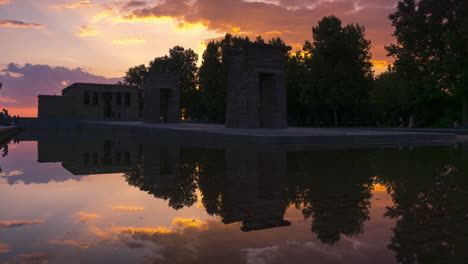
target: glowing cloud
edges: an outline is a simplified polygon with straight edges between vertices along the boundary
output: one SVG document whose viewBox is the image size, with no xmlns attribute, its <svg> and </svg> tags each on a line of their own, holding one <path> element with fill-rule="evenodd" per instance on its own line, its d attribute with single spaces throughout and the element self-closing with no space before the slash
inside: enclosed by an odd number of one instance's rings
<svg viewBox="0 0 468 264">
<path fill-rule="evenodd" d="M 53 256 L 49 254 L 45 253 L 32 253 L 28 254 L 22 254 L 15 256 L 20 259 L 27 262 L 28 263 L 32 263 L 45 264 L 49 263 L 49 259 L 53 258 Z"/>
<path fill-rule="evenodd" d="M 76 35 L 83 37 L 87 36 L 91 36 L 100 34 L 100 32 L 99 31 L 88 26 L 83 26 L 79 29 L 82 30 Z"/>
<path fill-rule="evenodd" d="M 0 96 L 0 103 L 16 103 L 16 99 L 11 98 L 4 96 Z"/>
<path fill-rule="evenodd" d="M 39 224 L 44 222 L 44 220 L 40 220 L 24 221 L 21 220 L 17 221 L 0 221 L 0 228 L 5 228 L 20 227 L 24 226 L 31 225 Z"/>
<path fill-rule="evenodd" d="M 10 0 L 0 0 L 0 5 L 9 4 L 10 2 Z"/>
<path fill-rule="evenodd" d="M 386 68 L 388 66 L 392 64 L 385 60 L 374 60 L 372 61 L 371 61 L 374 67 L 379 68 Z"/>
<path fill-rule="evenodd" d="M 99 216 L 95 214 L 89 214 L 81 212 L 77 213 L 77 216 L 81 217 L 80 218 L 80 222 L 84 222 L 85 223 L 96 219 L 100 217 Z"/>
<path fill-rule="evenodd" d="M 23 28 L 36 28 L 41 29 L 46 27 L 42 25 L 34 23 L 28 23 L 20 21 L 14 20 L 6 20 L 0 19 L 0 27 L 4 27 Z"/>
<path fill-rule="evenodd" d="M 19 170 L 12 170 L 14 171 L 4 172 L 0 173 L 0 177 L 7 177 L 20 175 L 24 174 L 24 172 Z M 2 98 L 0 96 L 0 102 L 2 102 Z M 16 103 L 16 100 L 15 101 Z"/>
<path fill-rule="evenodd" d="M 3 254 L 11 252 L 11 249 L 9 245 L 7 244 L 0 244 L 0 254 Z"/>
<path fill-rule="evenodd" d="M 145 209 L 142 207 L 136 207 L 120 206 L 116 206 L 112 207 L 113 210 L 117 210 L 132 211 L 142 211 Z"/>
<path fill-rule="evenodd" d="M 79 2 L 67 4 L 61 4 L 48 6 L 51 8 L 67 8 L 72 9 L 83 6 L 92 6 L 92 5 L 91 1 L 81 1 Z"/>
<path fill-rule="evenodd" d="M 90 244 L 84 243 L 80 243 L 73 240 L 69 240 L 61 241 L 53 240 L 48 242 L 51 244 L 61 245 L 70 246 L 81 248 L 87 248 L 91 245 Z"/>
<path fill-rule="evenodd" d="M 139 38 L 135 39 L 125 39 L 117 40 L 113 40 L 112 43 L 117 44 L 125 45 L 130 44 L 141 44 L 146 43 L 146 40 Z"/>
</svg>

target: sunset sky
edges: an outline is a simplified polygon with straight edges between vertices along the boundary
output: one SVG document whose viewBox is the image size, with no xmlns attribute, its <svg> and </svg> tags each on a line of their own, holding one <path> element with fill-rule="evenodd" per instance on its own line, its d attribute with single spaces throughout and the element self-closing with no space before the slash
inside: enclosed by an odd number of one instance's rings
<svg viewBox="0 0 468 264">
<path fill-rule="evenodd" d="M 391 35 L 392 29 L 388 16 L 395 8 L 397 0 L 157 0 L 153 1 L 107 0 L 0 0 L 0 80 L 5 85 L 0 92 L 0 107 L 6 107 L 14 114 L 25 116 L 36 116 L 37 94 L 60 94 L 61 89 L 74 82 L 90 82 L 113 83 L 120 79 L 129 67 L 139 64 L 146 64 L 155 57 L 166 54 L 168 49 L 176 45 L 194 49 L 201 56 L 207 41 L 229 33 L 250 36 L 262 35 L 264 39 L 281 36 L 294 50 L 300 49 L 305 40 L 311 40 L 311 29 L 322 17 L 333 14 L 342 19 L 343 23 L 357 23 L 366 27 L 366 35 L 372 42 L 374 69 L 377 73 L 383 71 L 390 60 L 386 55 L 384 47 L 394 41 Z"/>
</svg>

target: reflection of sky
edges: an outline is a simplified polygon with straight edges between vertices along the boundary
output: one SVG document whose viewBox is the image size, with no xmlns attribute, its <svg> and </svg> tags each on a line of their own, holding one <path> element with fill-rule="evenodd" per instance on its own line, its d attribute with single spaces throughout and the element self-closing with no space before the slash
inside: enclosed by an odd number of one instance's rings
<svg viewBox="0 0 468 264">
<path fill-rule="evenodd" d="M 137 261 L 161 261 L 174 260 L 178 262 L 214 262 L 227 255 L 223 262 L 230 263 L 308 263 L 312 260 L 320 260 L 319 263 L 377 263 L 394 263 L 393 253 L 386 248 L 392 233 L 393 221 L 383 217 L 385 206 L 391 206 L 391 199 L 383 188 L 377 188 L 372 199 L 371 220 L 365 223 L 365 233 L 352 239 L 344 236 L 335 246 L 327 246 L 320 243 L 310 231 L 311 221 L 303 218 L 301 211 L 294 208 L 287 209 L 285 219 L 292 222 L 292 226 L 258 231 L 242 232 L 239 223 L 223 225 L 218 218 L 210 217 L 199 204 L 176 211 L 168 207 L 166 201 L 158 199 L 127 184 L 121 174 L 95 175 L 85 176 L 78 181 L 58 164 L 37 164 L 36 142 L 23 142 L 10 148 L 8 156 L 0 160 L 0 165 L 4 172 L 22 171 L 22 181 L 12 185 L 3 181 L 0 185 L 0 222 L 5 224 L 0 230 L 0 261 L 42 260 L 47 259 L 52 263 L 133 263 Z M 21 223 L 18 227 L 6 227 L 5 223 Z"/>
</svg>

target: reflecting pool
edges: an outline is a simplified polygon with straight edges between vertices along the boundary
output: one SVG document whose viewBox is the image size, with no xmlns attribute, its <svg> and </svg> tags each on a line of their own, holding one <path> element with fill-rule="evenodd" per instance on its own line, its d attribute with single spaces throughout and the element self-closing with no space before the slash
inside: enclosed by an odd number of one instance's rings
<svg viewBox="0 0 468 264">
<path fill-rule="evenodd" d="M 386 148 L 294 151 L 258 150 L 247 148 L 217 148 L 207 149 L 128 138 L 76 137 L 72 136 L 19 137 L 2 148 L 0 160 L 0 263 L 380 263 L 465 263 L 468 258 L 468 147 L 463 145 L 422 147 L 395 146 Z"/>
</svg>

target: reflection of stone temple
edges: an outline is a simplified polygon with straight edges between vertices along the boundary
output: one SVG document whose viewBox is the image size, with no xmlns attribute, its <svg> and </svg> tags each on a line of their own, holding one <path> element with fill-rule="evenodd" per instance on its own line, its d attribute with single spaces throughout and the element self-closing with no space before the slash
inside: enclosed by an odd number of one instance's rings
<svg viewBox="0 0 468 264">
<path fill-rule="evenodd" d="M 131 170 L 135 167 L 139 146 L 128 141 L 110 140 L 104 141 L 38 141 L 38 162 L 61 162 L 63 167 L 75 175 L 92 174 L 123 173 Z"/>
<path fill-rule="evenodd" d="M 256 230 L 290 225 L 290 222 L 283 219 L 286 208 L 285 194 L 286 174 L 286 152 L 263 152 L 228 150 L 226 152 L 226 187 L 223 198 L 223 221 L 225 224 L 241 221 L 244 225 L 240 228 L 244 231 Z"/>
<path fill-rule="evenodd" d="M 179 184 L 179 179 L 181 178 L 180 163 L 180 147 L 176 146 L 160 145 L 145 145 L 143 148 L 143 173 L 144 179 L 142 183 L 141 189 L 146 191 L 155 195 L 158 194 L 168 199 L 167 195 L 178 191 L 177 188 Z"/>
</svg>

